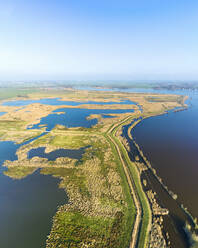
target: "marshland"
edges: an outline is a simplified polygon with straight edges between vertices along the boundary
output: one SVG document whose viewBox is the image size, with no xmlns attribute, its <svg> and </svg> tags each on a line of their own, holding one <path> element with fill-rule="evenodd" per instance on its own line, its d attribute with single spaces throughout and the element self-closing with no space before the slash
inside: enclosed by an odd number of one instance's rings
<svg viewBox="0 0 198 248">
<path fill-rule="evenodd" d="M 170 115 L 177 115 L 188 111 L 175 112 L 170 110 L 186 108 L 186 96 L 173 94 L 139 93 L 104 91 L 93 91 L 69 89 L 60 92 L 55 90 L 41 90 L 37 92 L 29 92 L 24 96 L 17 96 L 1 100 L 0 111 L 5 113 L 0 116 L 0 143 L 5 150 L 2 155 L 1 162 L 1 190 L 15 192 L 15 197 L 11 194 L 8 199 L 4 199 L 4 206 L 10 205 L 9 210 L 3 208 L 0 214 L 4 216 L 1 225 L 10 228 L 12 217 L 11 213 L 16 213 L 12 220 L 20 217 L 20 222 L 9 230 L 14 233 L 16 227 L 19 234 L 30 224 L 31 232 L 32 247 L 41 247 L 45 246 L 49 248 L 62 247 L 135 247 L 166 247 L 170 244 L 177 247 L 172 238 L 175 234 L 166 222 L 173 222 L 181 233 L 176 240 L 184 247 L 189 247 L 189 240 L 183 226 L 186 222 L 191 227 L 191 231 L 195 231 L 194 215 L 190 218 L 191 208 L 188 215 L 172 195 L 168 193 L 172 190 L 180 196 L 163 177 L 160 172 L 157 178 L 154 170 L 153 161 L 146 151 L 142 140 L 138 141 L 137 131 L 139 126 L 154 118 L 166 118 Z M 6 238 L 0 240 L 5 248 L 14 242 L 19 246 L 25 248 L 30 237 L 18 236 L 17 242 L 13 236 L 6 247 Z M 172 203 L 177 205 L 180 213 L 178 223 L 172 215 Z M 28 224 L 24 220 L 29 215 L 25 208 L 30 205 L 37 221 L 30 217 Z M 167 194 L 161 192 L 154 187 L 157 182 L 159 189 L 168 186 Z M 38 209 L 50 209 L 43 215 Z M 37 223 L 43 223 L 42 228 L 36 229 Z M 165 202 L 165 197 L 169 197 L 171 204 Z M 184 205 L 188 201 L 178 198 Z M 156 137 L 152 132 L 150 140 Z M 139 120 L 137 125 L 133 124 L 135 120 Z M 41 199 L 44 193 L 46 198 Z M 130 128 L 132 136 L 128 133 Z M 150 174 L 145 177 L 145 173 Z M 39 187 L 43 188 L 39 192 Z M 12 199 L 13 203 L 9 204 Z M 36 205 L 39 200 L 40 204 Z"/>
</svg>

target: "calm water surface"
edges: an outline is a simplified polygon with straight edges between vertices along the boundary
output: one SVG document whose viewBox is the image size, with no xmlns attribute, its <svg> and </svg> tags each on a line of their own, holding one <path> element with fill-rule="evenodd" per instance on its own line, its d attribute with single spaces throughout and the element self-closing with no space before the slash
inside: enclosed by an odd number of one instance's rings
<svg viewBox="0 0 198 248">
<path fill-rule="evenodd" d="M 0 116 L 4 115 L 6 112 L 0 112 Z"/>
<path fill-rule="evenodd" d="M 41 119 L 40 123 L 34 125 L 28 128 L 34 129 L 38 129 L 42 126 L 46 126 L 46 130 L 49 131 L 54 128 L 57 124 L 64 125 L 67 127 L 84 127 L 89 128 L 92 126 L 97 124 L 98 120 L 95 118 L 90 120 L 86 119 L 92 114 L 100 114 L 104 118 L 114 118 L 108 114 L 117 114 L 121 113 L 134 112 L 134 109 L 89 109 L 59 108 L 54 111 L 46 117 Z M 85 102 L 65 101 L 61 101 L 60 98 L 45 98 L 47 99 L 31 100 L 18 100 L 6 101 L 1 105 L 8 106 L 26 106 L 33 103 L 38 103 L 50 105 L 57 105 L 55 106 L 63 105 L 78 106 L 84 104 L 110 105 L 111 104 L 125 104 L 138 105 L 135 102 L 125 99 L 120 102 L 105 102 L 89 101 Z M 64 113 L 57 113 L 62 112 Z"/>
<path fill-rule="evenodd" d="M 120 102 L 106 102 L 88 101 L 81 102 L 71 101 L 63 101 L 59 98 L 43 98 L 45 99 L 33 100 L 29 99 L 25 100 L 15 100 L 7 101 L 3 102 L 2 106 L 26 106 L 30 104 L 37 103 L 49 105 L 63 105 L 78 106 L 84 104 L 99 104 L 103 105 L 118 104 L 136 104 L 136 103 L 127 99 L 125 99 Z"/>
<path fill-rule="evenodd" d="M 58 206 L 67 202 L 67 197 L 64 191 L 58 188 L 58 184 L 59 180 L 50 176 L 40 175 L 38 170 L 34 173 L 21 180 L 14 180 L 4 175 L 3 172 L 6 168 L 1 166 L 5 160 L 17 160 L 16 151 L 21 146 L 8 141 L 0 141 L 0 247 L 5 248 L 41 248 L 45 247 L 46 238 L 50 231 L 52 218 L 56 211 Z M 97 119 L 88 120 L 87 117 L 91 114 L 100 114 L 105 118 L 112 118 L 109 114 L 133 112 L 132 108 L 128 110 L 94 109 L 78 109 L 62 108 L 42 119 L 38 125 L 35 125 L 31 128 L 39 128 L 40 123 L 47 126 L 47 131 L 50 131 L 55 125 L 60 124 L 70 127 L 82 126 L 83 127 L 90 127 L 97 123 Z M 29 158 L 36 156 L 45 157 L 50 160 L 54 160 L 59 157 L 68 157 L 80 159 L 82 156 L 86 147 L 78 150 L 59 149 L 49 153 L 45 153 L 45 147 L 41 147 L 36 149 L 32 149 L 28 154 Z M 44 99 L 40 100 L 25 100 L 4 102 L 3 105 L 10 106 L 20 106 L 22 107 L 35 102 L 53 105 L 61 105 L 65 104 L 75 106 L 85 103 L 77 102 L 60 101 L 59 99 Z M 117 102 L 110 102 L 106 103 L 100 102 L 85 102 L 91 104 L 117 104 Z M 47 133 L 48 132 L 44 132 L 37 137 L 23 143 L 23 145 L 27 144 Z M 135 104 L 135 103 L 125 99 L 121 104 Z M 55 113 L 57 112 L 64 112 L 61 114 Z M 1 115 L 5 113 L 0 113 Z"/>
<path fill-rule="evenodd" d="M 82 127 L 89 128 L 94 125 L 98 124 L 98 119 L 94 118 L 95 119 L 87 119 L 90 115 L 94 114 L 98 114 L 102 115 L 103 118 L 111 118 L 113 117 L 107 115 L 110 114 L 117 114 L 121 113 L 134 112 L 134 110 L 132 109 L 83 109 L 61 108 L 54 111 L 46 117 L 43 117 L 39 123 L 32 126 L 31 129 L 36 129 L 40 128 L 40 124 L 46 126 L 46 130 L 49 131 L 54 128 L 57 124 L 63 125 L 69 128 L 72 127 Z M 64 112 L 60 114 L 55 112 Z"/>
<path fill-rule="evenodd" d="M 188 110 L 178 112 L 174 113 L 174 112 L 160 116 L 152 117 L 144 120 L 135 127 L 132 133 L 135 139 L 142 149 L 145 154 L 151 162 L 153 167 L 156 168 L 159 175 L 167 186 L 177 194 L 179 201 L 183 203 L 189 209 L 193 216 L 198 217 L 198 179 L 197 181 L 198 173 L 198 96 L 197 92 L 192 92 L 189 91 L 185 92 L 179 92 L 183 94 L 189 95 L 190 99 L 188 101 L 189 106 Z M 174 95 L 177 92 L 173 91 Z"/>
<path fill-rule="evenodd" d="M 159 91 L 147 89 L 142 89 L 138 92 L 168 93 L 189 95 L 191 99 L 188 101 L 190 108 L 185 111 L 175 113 L 171 112 L 165 115 L 149 118 L 138 124 L 132 133 L 138 143 L 167 186 L 176 193 L 178 194 L 179 200 L 185 204 L 194 216 L 198 216 L 198 179 L 197 181 L 198 172 L 198 96 L 196 92 L 186 91 Z M 0 166 L 0 247 L 8 248 L 12 247 L 19 248 L 35 248 L 44 247 L 46 237 L 50 230 L 51 224 L 51 218 L 55 213 L 57 206 L 64 202 L 66 197 L 64 192 L 57 187 L 58 180 L 49 176 L 40 175 L 38 171 L 24 179 L 20 180 L 13 180 L 1 174 L 3 170 Z M 105 118 L 110 114 L 119 113 L 119 111 L 130 111 L 128 110 L 117 110 L 58 109 L 52 114 L 42 119 L 38 125 L 34 125 L 33 128 L 37 128 L 41 124 L 47 125 L 47 130 L 51 130 L 56 124 L 62 124 L 69 127 L 76 126 L 80 126 L 89 127 L 97 123 L 97 119 L 87 120 L 87 117 L 91 114 L 103 114 Z M 11 142 L 0 142 L 0 165 L 5 159 L 13 160 L 17 159 L 15 153 L 19 146 Z M 44 99 L 39 103 L 48 104 L 56 105 L 69 104 L 57 99 Z M 32 103 L 32 101 L 26 100 L 25 101 L 9 101 L 6 105 L 23 106 Z M 133 92 L 138 90 L 118 90 L 125 92 Z M 83 103 L 69 102 L 75 106 L 79 105 Z M 56 112 L 64 112 L 64 114 L 57 114 Z"/>
<path fill-rule="evenodd" d="M 83 154 L 84 153 L 86 148 L 88 148 L 89 147 L 85 147 L 78 149 L 59 149 L 52 151 L 48 153 L 45 152 L 46 147 L 39 147 L 37 148 L 31 149 L 28 153 L 28 159 L 30 159 L 36 156 L 43 158 L 47 158 L 50 161 L 55 161 L 57 158 L 62 157 L 67 157 L 75 159 L 81 159 Z"/>
<path fill-rule="evenodd" d="M 169 114 L 149 118 L 139 123 L 132 131 L 133 136 L 151 162 L 153 167 L 157 168 L 158 175 L 159 175 L 164 179 L 165 175 L 167 180 L 163 180 L 168 187 L 172 190 L 170 185 L 178 187 L 178 191 L 182 195 L 177 202 L 173 200 L 156 179 L 150 170 L 143 172 L 141 176 L 141 180 L 147 179 L 147 185 L 144 190 L 152 190 L 157 193 L 157 200 L 159 204 L 169 210 L 169 215 L 164 217 L 164 231 L 169 233 L 172 248 L 189 248 L 189 242 L 186 234 L 184 230 L 185 223 L 188 222 L 192 223 L 190 218 L 180 208 L 181 201 L 185 204 L 186 201 L 191 200 L 194 208 L 188 208 L 193 214 L 193 209 L 195 210 L 194 215 L 196 217 L 197 205 L 197 195 L 198 187 L 194 188 L 193 186 L 196 182 L 197 168 L 196 164 L 197 158 L 192 159 L 193 153 L 195 157 L 198 139 L 197 126 L 197 119 L 191 126 L 186 129 L 186 126 L 190 119 L 197 115 L 198 110 L 197 106 L 198 102 L 197 94 L 193 93 L 190 100 L 188 102 L 190 107 L 187 111 L 177 112 L 170 111 Z M 129 155 L 133 161 L 135 158 L 135 154 L 141 156 L 130 139 L 129 143 L 132 151 Z M 128 126 L 123 128 L 123 133 L 127 138 L 127 132 Z M 189 187 L 183 195 L 185 184 L 186 183 Z M 175 147 L 178 143 L 176 153 L 175 157 Z M 189 162 L 191 163 L 191 167 L 188 166 Z M 191 183 L 191 179 L 193 179 L 194 183 Z M 190 192 L 194 192 L 193 196 Z M 185 183 L 182 181 L 186 179 Z M 182 153 L 182 158 L 180 157 Z"/>
<path fill-rule="evenodd" d="M 45 247 L 46 238 L 50 231 L 52 225 L 51 220 L 55 213 L 58 206 L 67 202 L 67 197 L 64 191 L 58 188 L 58 184 L 59 180 L 50 176 L 39 175 L 41 174 L 37 171 L 33 174 L 21 180 L 14 180 L 2 174 L 6 167 L 2 167 L 3 162 L 7 159 L 12 160 L 17 160 L 16 151 L 20 146 L 8 141 L 2 141 L 0 144 L 0 247 L 5 248 L 40 248 Z"/>
</svg>

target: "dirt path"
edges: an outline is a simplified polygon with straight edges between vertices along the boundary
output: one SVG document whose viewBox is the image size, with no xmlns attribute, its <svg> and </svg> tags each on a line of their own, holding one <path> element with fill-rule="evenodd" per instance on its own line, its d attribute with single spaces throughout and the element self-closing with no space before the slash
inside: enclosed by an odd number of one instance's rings
<svg viewBox="0 0 198 248">
<path fill-rule="evenodd" d="M 138 236 L 141 224 L 142 210 L 141 204 L 138 196 L 135 184 L 130 174 L 127 163 L 123 158 L 123 156 L 118 144 L 117 143 L 111 136 L 110 134 L 116 126 L 113 126 L 109 131 L 107 134 L 109 138 L 114 145 L 116 149 L 123 167 L 127 180 L 130 190 L 131 195 L 133 199 L 135 205 L 136 211 L 135 221 L 133 227 L 132 233 L 131 235 L 130 248 L 134 248 L 137 246 Z M 127 121 L 127 120 L 131 118 L 126 118 L 125 120 L 118 124 L 120 125 Z"/>
</svg>

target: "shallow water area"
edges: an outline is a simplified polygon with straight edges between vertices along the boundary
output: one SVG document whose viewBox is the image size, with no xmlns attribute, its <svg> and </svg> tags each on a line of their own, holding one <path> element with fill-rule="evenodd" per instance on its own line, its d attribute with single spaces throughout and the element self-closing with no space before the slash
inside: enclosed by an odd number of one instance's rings
<svg viewBox="0 0 198 248">
<path fill-rule="evenodd" d="M 125 99 L 119 102 L 110 101 L 108 102 L 89 101 L 78 101 L 80 102 L 74 101 L 65 101 L 60 99 L 62 98 L 42 98 L 44 99 L 33 100 L 29 99 L 21 100 L 17 100 L 5 101 L 1 104 L 4 106 L 26 106 L 35 103 L 37 103 L 49 105 L 55 105 L 53 106 L 61 105 L 78 106 L 84 104 L 93 104 L 102 105 L 119 104 L 136 104 L 136 103 L 127 99 L 125 101 Z"/>
<path fill-rule="evenodd" d="M 28 159 L 30 159 L 36 156 L 43 158 L 46 158 L 50 161 L 55 161 L 57 158 L 62 157 L 67 157 L 75 159 L 81 159 L 84 152 L 87 147 L 82 148 L 78 149 L 59 149 L 52 151 L 48 153 L 45 152 L 46 147 L 40 147 L 32 149 L 28 152 Z"/>
<path fill-rule="evenodd" d="M 49 131 L 54 128 L 57 124 L 62 125 L 63 125 L 69 128 L 72 127 L 82 127 L 89 128 L 98 123 L 98 121 L 96 118 L 90 119 L 88 117 L 93 114 L 103 115 L 103 118 L 111 118 L 113 117 L 109 115 L 112 114 L 117 114 L 134 112 L 134 110 L 132 109 L 86 109 L 74 108 L 76 109 L 68 108 L 61 108 L 54 111 L 52 112 L 54 113 L 47 115 L 49 116 L 43 117 L 40 121 L 40 123 L 36 124 L 31 127 L 28 128 L 32 129 L 36 129 L 40 128 L 40 125 L 45 125 L 46 127 L 46 131 Z M 56 112 L 64 112 L 60 114 L 56 114 Z"/>
<path fill-rule="evenodd" d="M 6 112 L 0 112 L 0 116 L 4 115 Z"/>
</svg>

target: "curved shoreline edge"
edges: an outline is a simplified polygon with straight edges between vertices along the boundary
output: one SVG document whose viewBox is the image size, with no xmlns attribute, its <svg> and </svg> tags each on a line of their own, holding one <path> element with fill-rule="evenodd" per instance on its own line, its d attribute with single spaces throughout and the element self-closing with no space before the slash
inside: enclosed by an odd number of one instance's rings
<svg viewBox="0 0 198 248">
<path fill-rule="evenodd" d="M 153 169 L 150 163 L 144 155 L 138 144 L 134 141 L 132 136 L 131 131 L 138 123 L 147 118 L 165 114 L 171 108 L 169 105 L 169 109 L 163 106 L 163 110 L 159 110 L 154 113 L 154 109 L 144 111 L 141 109 L 141 105 L 139 105 L 139 110 L 133 115 L 126 116 L 115 123 L 115 122 L 110 126 L 98 133 L 97 134 L 101 137 L 106 138 L 106 141 L 111 145 L 113 153 L 115 153 L 119 163 L 120 170 L 122 170 L 124 184 L 127 185 L 128 183 L 129 192 L 127 196 L 129 202 L 131 200 L 131 204 L 129 207 L 128 212 L 131 211 L 130 215 L 128 215 L 128 223 L 130 227 L 125 238 L 128 242 L 129 237 L 131 234 L 130 248 L 137 247 L 145 248 L 149 246 L 150 233 L 153 215 L 149 197 L 148 198 L 147 192 L 144 188 L 144 183 L 141 179 L 141 175 L 142 171 L 137 162 L 130 158 L 128 147 L 125 141 L 121 135 L 124 125 L 129 125 L 128 131 L 128 135 L 134 143 L 139 152 L 147 163 L 148 167 L 152 170 Z M 186 108 L 184 102 L 185 97 L 181 97 L 179 104 L 184 108 L 178 111 L 178 106 L 175 111 L 172 106 L 172 112 L 182 111 Z M 160 178 L 152 171 L 154 176 L 158 179 L 159 182 L 169 194 L 171 196 L 172 196 L 170 192 L 166 186 L 162 182 Z M 106 154 L 106 150 L 104 150 L 104 154 Z M 182 211 L 185 211 L 184 207 Z M 193 222 L 193 218 L 191 215 L 192 220 Z M 62 133 L 60 131 L 59 135 Z M 127 247 L 123 245 L 122 247 Z"/>
<path fill-rule="evenodd" d="M 153 216 L 151 212 L 150 204 L 145 191 L 143 189 L 140 177 L 140 174 L 136 166 L 130 159 L 126 148 L 124 144 L 120 141 L 118 133 L 124 125 L 129 124 L 137 118 L 141 117 L 137 122 L 135 122 L 131 125 L 131 129 L 135 127 L 141 120 L 154 116 L 161 115 L 168 113 L 166 111 L 162 112 L 154 113 L 149 114 L 149 113 L 144 114 L 142 119 L 142 113 L 141 113 L 136 116 L 129 116 L 123 120 L 123 119 L 119 122 L 112 125 L 107 132 L 101 134 L 106 137 L 111 144 L 116 150 L 124 169 L 126 178 L 130 178 L 127 181 L 130 189 L 129 183 L 132 185 L 131 190 L 134 193 L 131 198 L 135 203 L 136 210 L 135 219 L 134 223 L 131 223 L 131 235 L 130 248 L 136 247 L 140 248 L 144 248 L 148 247 L 150 230 Z"/>
<path fill-rule="evenodd" d="M 177 197 L 176 199 L 174 199 L 174 195 L 176 195 L 163 183 L 162 178 L 160 178 L 157 174 L 155 170 L 152 166 L 150 162 L 146 157 L 140 147 L 134 139 L 131 133 L 132 131 L 136 126 L 138 124 L 145 119 L 161 115 L 167 114 L 169 113 L 165 111 L 164 113 L 154 114 L 156 115 L 150 114 L 152 115 L 145 116 L 142 118 L 137 118 L 135 121 L 133 118 L 133 121 L 128 129 L 128 135 L 131 140 L 139 152 L 146 163 L 148 167 L 152 172 L 153 176 L 156 178 L 163 188 L 169 195 L 169 196 L 173 198 L 177 203 L 181 209 L 185 214 L 189 220 L 183 228 L 188 238 L 190 246 L 197 242 L 197 237 L 196 232 L 198 228 L 198 226 L 196 220 L 184 205 L 183 203 L 177 201 Z M 185 104 L 185 100 L 186 100 L 189 98 L 186 96 L 184 96 L 182 105 L 184 105 L 182 107 L 176 110 L 171 110 L 175 113 L 189 109 L 187 108 L 189 107 Z M 145 194 L 147 193 L 144 190 Z M 126 124 L 130 124 L 129 122 Z M 195 236 L 194 238 L 192 237 Z"/>
<path fill-rule="evenodd" d="M 129 129 L 128 130 L 128 134 L 130 138 L 133 142 L 136 147 L 146 162 L 149 168 L 152 170 L 154 169 L 149 161 L 145 156 L 143 152 L 140 147 L 134 139 L 131 133 L 132 129 L 136 127 L 137 123 L 138 124 L 145 119 L 157 116 L 167 114 L 165 113 L 161 113 L 163 114 L 149 116 L 144 118 L 140 120 L 140 119 L 133 123 Z M 157 175 L 158 174 L 153 172 L 153 174 L 158 180 L 163 187 L 171 197 L 173 192 L 169 190 L 167 186 L 163 183 L 161 178 Z M 194 223 L 194 219 L 190 212 L 186 210 L 186 209 L 182 203 L 181 202 L 181 206 L 180 206 L 185 212 L 192 220 Z M 182 109 L 175 112 L 178 112 L 183 111 L 187 109 L 186 107 L 185 109 Z"/>
</svg>

